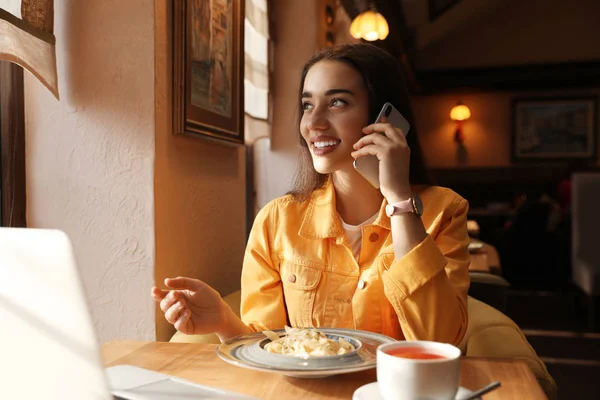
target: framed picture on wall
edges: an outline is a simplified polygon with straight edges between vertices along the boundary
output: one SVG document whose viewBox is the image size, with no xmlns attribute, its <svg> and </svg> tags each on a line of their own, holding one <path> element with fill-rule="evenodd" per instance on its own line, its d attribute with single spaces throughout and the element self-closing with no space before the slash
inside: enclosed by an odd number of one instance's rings
<svg viewBox="0 0 600 400">
<path fill-rule="evenodd" d="M 530 160 L 548 161 L 557 160 L 594 159 L 596 155 L 597 143 L 597 97 L 566 97 L 564 98 L 517 98 L 513 100 L 513 122 L 512 149 L 513 161 Z"/>
<path fill-rule="evenodd" d="M 243 106 L 244 64 L 243 34 L 244 30 L 244 0 L 174 0 L 173 73 L 173 124 L 174 134 L 183 134 L 195 136 L 206 136 L 237 143 L 244 143 L 244 110 Z"/>
</svg>

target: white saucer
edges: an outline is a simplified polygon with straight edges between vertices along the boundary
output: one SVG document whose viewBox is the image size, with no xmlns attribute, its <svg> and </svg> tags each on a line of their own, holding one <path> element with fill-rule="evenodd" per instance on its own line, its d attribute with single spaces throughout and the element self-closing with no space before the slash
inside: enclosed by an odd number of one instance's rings
<svg viewBox="0 0 600 400">
<path fill-rule="evenodd" d="M 373 382 L 362 386 L 355 391 L 353 395 L 352 400 L 384 400 L 379 390 L 377 382 Z M 473 392 L 463 387 L 459 387 L 458 391 L 454 399 L 460 399 L 466 397 Z"/>
</svg>

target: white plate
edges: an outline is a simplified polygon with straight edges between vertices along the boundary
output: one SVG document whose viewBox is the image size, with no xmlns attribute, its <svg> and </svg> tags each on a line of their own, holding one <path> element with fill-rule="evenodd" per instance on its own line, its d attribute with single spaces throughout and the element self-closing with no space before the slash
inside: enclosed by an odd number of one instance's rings
<svg viewBox="0 0 600 400">
<path fill-rule="evenodd" d="M 217 353 L 220 358 L 229 363 L 240 367 L 264 371 L 281 373 L 288 376 L 304 378 L 316 378 L 371 369 L 376 367 L 376 348 L 383 343 L 395 342 L 396 340 L 385 335 L 364 331 L 347 329 L 317 328 L 329 337 L 333 339 L 340 337 L 361 342 L 357 351 L 340 356 L 303 358 L 299 357 L 279 355 L 268 352 L 261 347 L 269 341 L 263 333 L 259 332 L 238 336 L 220 344 L 217 348 Z M 282 329 L 273 331 L 281 336 L 286 332 Z"/>
<path fill-rule="evenodd" d="M 352 400 L 384 400 L 379 390 L 378 382 L 373 382 L 362 386 L 355 391 L 353 395 Z M 463 398 L 473 393 L 473 392 L 463 387 L 459 387 L 458 391 L 454 399 L 458 400 Z"/>
</svg>

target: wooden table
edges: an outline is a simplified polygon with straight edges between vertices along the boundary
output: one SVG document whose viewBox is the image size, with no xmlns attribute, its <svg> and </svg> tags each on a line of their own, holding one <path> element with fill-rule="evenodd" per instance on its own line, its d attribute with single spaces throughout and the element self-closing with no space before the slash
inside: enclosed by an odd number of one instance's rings
<svg viewBox="0 0 600 400">
<path fill-rule="evenodd" d="M 202 384 L 246 394 L 262 399 L 342 399 L 349 400 L 358 387 L 376 380 L 376 369 L 318 379 L 302 379 L 286 377 L 280 374 L 243 369 L 224 362 L 216 354 L 216 345 L 156 342 L 116 341 L 103 344 L 102 352 L 106 367 L 123 364 L 129 364 L 172 375 Z M 522 361 L 475 358 L 463 358 L 461 364 L 461 386 L 473 390 L 484 386 L 495 380 L 502 382 L 502 387 L 485 396 L 484 400 L 503 399 L 547 399 L 528 366 Z"/>
</svg>

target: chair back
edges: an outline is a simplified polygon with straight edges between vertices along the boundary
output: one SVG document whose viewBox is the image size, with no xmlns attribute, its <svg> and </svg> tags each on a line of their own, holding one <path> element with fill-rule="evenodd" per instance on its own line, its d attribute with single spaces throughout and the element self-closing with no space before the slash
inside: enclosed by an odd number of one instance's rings
<svg viewBox="0 0 600 400">
<path fill-rule="evenodd" d="M 556 385 L 553 379 L 519 327 L 510 318 L 491 306 L 469 296 L 468 301 L 468 328 L 462 341 L 458 346 L 465 356 L 473 357 L 504 358 L 522 360 L 527 363 L 547 396 L 552 400 L 556 395 Z"/>
</svg>

